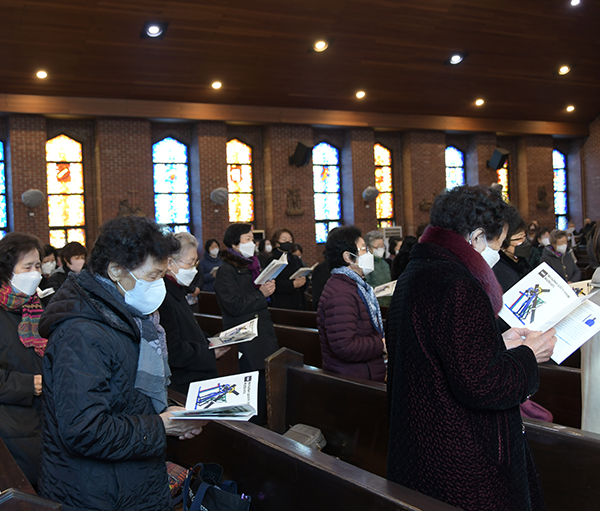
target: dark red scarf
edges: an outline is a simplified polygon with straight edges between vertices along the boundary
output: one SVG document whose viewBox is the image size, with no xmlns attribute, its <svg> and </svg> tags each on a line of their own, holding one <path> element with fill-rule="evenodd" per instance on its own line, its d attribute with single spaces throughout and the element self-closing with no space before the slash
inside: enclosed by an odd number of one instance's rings
<svg viewBox="0 0 600 511">
<path fill-rule="evenodd" d="M 419 242 L 433 243 L 447 250 L 457 257 L 468 269 L 471 273 L 483 287 L 491 301 L 493 309 L 496 315 L 499 313 L 502 307 L 502 289 L 496 278 L 495 274 L 480 254 L 467 242 L 463 236 L 454 231 L 435 226 L 428 226 Z"/>
</svg>

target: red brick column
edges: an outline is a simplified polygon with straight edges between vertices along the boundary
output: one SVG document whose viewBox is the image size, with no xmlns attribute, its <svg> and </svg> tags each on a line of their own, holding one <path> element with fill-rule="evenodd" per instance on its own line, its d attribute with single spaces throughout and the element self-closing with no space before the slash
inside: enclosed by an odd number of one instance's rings
<svg viewBox="0 0 600 511">
<path fill-rule="evenodd" d="M 584 218 L 588 217 L 595 221 L 600 219 L 600 117 L 597 117 L 590 125 L 590 135 L 585 139 L 581 153 L 582 155 L 582 171 L 584 183 L 584 195 L 583 199 L 584 209 Z"/>
<path fill-rule="evenodd" d="M 497 181 L 496 171 L 486 166 L 497 146 L 496 135 L 493 133 L 484 133 L 469 136 L 468 140 L 466 156 L 466 180 L 467 184 L 472 185 L 480 184 L 489 187 L 492 183 Z"/>
</svg>

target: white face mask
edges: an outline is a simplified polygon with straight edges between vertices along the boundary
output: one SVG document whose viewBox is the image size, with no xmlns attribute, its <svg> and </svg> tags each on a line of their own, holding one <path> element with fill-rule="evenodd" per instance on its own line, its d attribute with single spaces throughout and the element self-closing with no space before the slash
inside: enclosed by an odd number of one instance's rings
<svg viewBox="0 0 600 511">
<path fill-rule="evenodd" d="M 220 251 L 219 248 L 214 248 L 216 249 L 211 249 L 209 252 L 212 257 L 216 258 L 219 254 Z"/>
<path fill-rule="evenodd" d="M 368 252 L 360 256 L 353 254 L 357 259 L 357 264 L 362 270 L 365 276 L 371 273 L 374 269 L 374 259 L 373 254 Z"/>
<path fill-rule="evenodd" d="M 138 280 L 132 272 L 128 270 L 130 274 L 136 282 L 135 286 L 131 291 L 127 291 L 122 287 L 120 283 L 117 283 L 125 293 L 124 298 L 126 303 L 136 309 L 141 313 L 145 315 L 150 314 L 157 310 L 162 303 L 166 295 L 166 288 L 163 279 L 150 282 L 142 280 Z"/>
<path fill-rule="evenodd" d="M 249 242 L 239 244 L 239 251 L 244 257 L 249 258 L 254 257 L 255 245 L 252 241 Z"/>
<path fill-rule="evenodd" d="M 385 254 L 385 248 L 381 247 L 383 248 L 377 248 L 372 250 L 372 252 L 374 256 L 379 258 L 383 258 Z"/>
<path fill-rule="evenodd" d="M 43 275 L 49 275 L 54 271 L 56 267 L 56 263 L 55 261 L 51 261 L 51 262 L 42 263 L 41 267 Z"/>
<path fill-rule="evenodd" d="M 560 245 L 557 245 L 556 250 L 558 252 L 564 255 L 565 254 L 566 254 L 568 246 L 566 245 L 568 244 L 564 244 Z"/>
<path fill-rule="evenodd" d="M 11 281 L 11 285 L 15 291 L 31 296 L 35 293 L 40 282 L 42 278 L 42 274 L 35 270 L 24 273 L 13 274 Z"/>
<path fill-rule="evenodd" d="M 269 245 L 265 245 L 265 252 L 270 253 L 272 251 L 272 247 L 269 243 Z"/>
<path fill-rule="evenodd" d="M 76 259 L 78 260 L 73 260 L 69 263 L 69 267 L 72 272 L 76 273 L 80 273 L 82 269 L 85 262 L 85 261 L 81 259 Z"/>
<path fill-rule="evenodd" d="M 196 268 L 182 269 L 174 260 L 173 262 L 178 269 L 179 270 L 177 274 L 175 274 L 176 279 L 179 284 L 185 287 L 189 286 L 193 280 L 196 275 L 198 271 Z"/>
<path fill-rule="evenodd" d="M 547 237 L 541 238 L 541 243 L 544 247 L 549 245 L 550 243 L 549 238 Z"/>
<path fill-rule="evenodd" d="M 495 250 L 488 246 L 487 241 L 484 234 L 480 234 L 482 235 L 486 246 L 484 250 L 480 254 L 492 269 L 496 263 L 500 260 L 500 255 L 498 250 Z M 472 246 L 472 233 L 470 242 Z"/>
</svg>

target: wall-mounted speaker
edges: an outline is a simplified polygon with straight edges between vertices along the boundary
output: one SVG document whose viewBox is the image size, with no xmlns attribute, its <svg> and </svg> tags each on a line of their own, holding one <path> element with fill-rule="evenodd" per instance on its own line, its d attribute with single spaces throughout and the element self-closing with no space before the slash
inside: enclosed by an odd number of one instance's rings
<svg viewBox="0 0 600 511">
<path fill-rule="evenodd" d="M 492 156 L 488 163 L 489 167 L 495 170 L 501 169 L 506 162 L 510 154 L 508 150 L 499 147 L 494 150 L 494 152 Z"/>
<path fill-rule="evenodd" d="M 306 146 L 299 141 L 293 155 L 289 157 L 289 164 L 299 167 L 307 165 L 310 161 L 312 154 L 312 148 Z"/>
</svg>

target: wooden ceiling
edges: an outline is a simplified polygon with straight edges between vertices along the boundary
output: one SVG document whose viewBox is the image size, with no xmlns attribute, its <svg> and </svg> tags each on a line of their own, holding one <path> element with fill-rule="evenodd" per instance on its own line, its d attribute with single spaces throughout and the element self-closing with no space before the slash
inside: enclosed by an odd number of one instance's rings
<svg viewBox="0 0 600 511">
<path fill-rule="evenodd" d="M 0 94 L 128 99 L 335 110 L 397 114 L 438 115 L 563 122 L 589 122 L 600 114 L 600 0 L 584 0 L 575 8 L 566 0 L 226 0 L 0 0 Z M 140 38 L 145 21 L 168 21 L 169 25 L 164 39 Z M 468 57 L 458 66 L 444 64 L 454 51 L 468 51 Z M 313 42 L 322 37 L 332 42 L 323 54 L 309 51 Z M 573 68 L 567 76 L 559 76 L 556 70 L 565 63 Z M 46 81 L 34 77 L 40 68 L 49 72 Z M 224 83 L 220 91 L 210 88 L 215 79 Z M 354 96 L 357 90 L 367 91 L 362 101 Z M 486 100 L 483 107 L 475 107 L 477 97 Z M 575 112 L 566 112 L 567 105 L 575 105 Z"/>
</svg>

